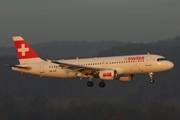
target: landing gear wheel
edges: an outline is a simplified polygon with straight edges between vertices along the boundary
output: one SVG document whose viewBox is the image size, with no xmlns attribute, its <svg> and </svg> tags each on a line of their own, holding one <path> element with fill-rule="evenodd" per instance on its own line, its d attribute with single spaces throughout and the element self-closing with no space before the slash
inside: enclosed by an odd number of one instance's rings
<svg viewBox="0 0 180 120">
<path fill-rule="evenodd" d="M 154 80 L 152 79 L 151 78 L 150 83 L 154 83 Z"/>
<path fill-rule="evenodd" d="M 89 87 L 91 87 L 95 84 L 93 82 L 89 81 L 88 80 L 87 85 Z"/>
<path fill-rule="evenodd" d="M 104 86 L 105 88 L 105 84 L 102 80 L 99 84 L 99 87 L 103 88 Z"/>
<path fill-rule="evenodd" d="M 150 83 L 154 83 L 153 77 L 153 73 L 151 71 L 149 74 L 150 79 Z"/>
</svg>

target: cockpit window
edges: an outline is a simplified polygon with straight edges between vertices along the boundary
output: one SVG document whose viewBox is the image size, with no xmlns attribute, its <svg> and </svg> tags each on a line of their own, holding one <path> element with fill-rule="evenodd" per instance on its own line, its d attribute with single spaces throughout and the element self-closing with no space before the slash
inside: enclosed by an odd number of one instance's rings
<svg viewBox="0 0 180 120">
<path fill-rule="evenodd" d="M 168 59 L 164 58 L 158 58 L 157 61 L 166 61 Z"/>
</svg>

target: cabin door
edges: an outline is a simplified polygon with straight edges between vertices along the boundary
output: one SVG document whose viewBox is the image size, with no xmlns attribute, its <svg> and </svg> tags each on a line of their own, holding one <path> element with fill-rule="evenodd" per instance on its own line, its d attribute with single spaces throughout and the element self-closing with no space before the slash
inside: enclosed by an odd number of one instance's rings
<svg viewBox="0 0 180 120">
<path fill-rule="evenodd" d="M 151 66 L 151 57 L 149 53 L 146 57 L 146 66 Z"/>
<path fill-rule="evenodd" d="M 44 64 L 40 64 L 40 73 L 44 73 L 45 72 L 44 69 Z"/>
</svg>

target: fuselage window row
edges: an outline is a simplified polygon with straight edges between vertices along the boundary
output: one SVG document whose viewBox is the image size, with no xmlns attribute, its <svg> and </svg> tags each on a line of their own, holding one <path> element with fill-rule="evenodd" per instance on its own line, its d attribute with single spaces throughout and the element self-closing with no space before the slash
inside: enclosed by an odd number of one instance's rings
<svg viewBox="0 0 180 120">
<path fill-rule="evenodd" d="M 109 62 L 109 64 L 121 64 L 126 63 L 139 62 L 144 62 L 144 60 L 140 60 L 136 61 L 125 61 L 113 62 Z M 86 64 L 77 64 L 77 66 L 84 66 L 97 65 L 101 65 L 101 63 L 88 63 Z M 58 68 L 60 66 L 49 66 L 49 68 Z M 104 63 L 107 64 L 108 64 L 108 62 Z"/>
</svg>

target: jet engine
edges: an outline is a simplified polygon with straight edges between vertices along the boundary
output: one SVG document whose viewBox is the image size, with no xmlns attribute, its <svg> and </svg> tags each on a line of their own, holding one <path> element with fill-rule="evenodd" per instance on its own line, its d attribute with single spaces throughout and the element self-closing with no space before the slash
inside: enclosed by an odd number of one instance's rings
<svg viewBox="0 0 180 120">
<path fill-rule="evenodd" d="M 116 70 L 103 70 L 105 71 L 100 71 L 99 74 L 99 78 L 102 80 L 115 80 L 117 78 L 117 74 Z"/>
</svg>

